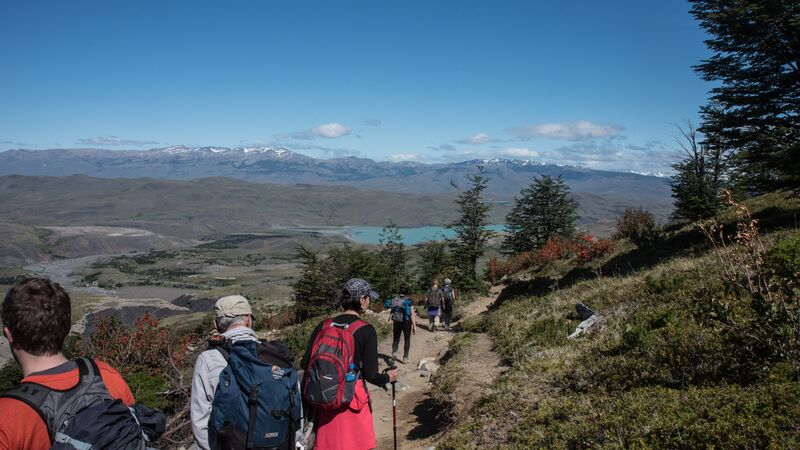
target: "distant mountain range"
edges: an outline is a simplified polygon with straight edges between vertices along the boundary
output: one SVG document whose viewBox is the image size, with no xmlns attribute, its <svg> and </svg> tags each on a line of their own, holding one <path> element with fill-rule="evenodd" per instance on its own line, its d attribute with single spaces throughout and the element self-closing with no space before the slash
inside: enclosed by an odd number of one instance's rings
<svg viewBox="0 0 800 450">
<path fill-rule="evenodd" d="M 474 171 L 476 165 L 483 165 L 491 179 L 486 193 L 489 200 L 510 201 L 536 175 L 562 175 L 583 206 L 589 208 L 596 202 L 603 210 L 623 208 L 630 205 L 646 207 L 662 220 L 666 219 L 672 207 L 669 186 L 664 178 L 631 173 L 601 171 L 578 167 L 539 163 L 534 161 L 501 159 L 475 160 L 451 163 L 429 164 L 414 162 L 377 162 L 369 159 L 352 157 L 329 159 L 316 159 L 282 148 L 252 147 L 189 147 L 178 146 L 139 151 L 90 149 L 11 150 L 0 153 L 0 175 L 29 175 L 62 176 L 80 174 L 103 178 L 142 178 L 189 180 L 210 177 L 226 177 L 260 183 L 352 186 L 356 188 L 425 195 L 455 194 L 451 182 L 461 186 L 465 184 L 464 176 Z"/>
</svg>

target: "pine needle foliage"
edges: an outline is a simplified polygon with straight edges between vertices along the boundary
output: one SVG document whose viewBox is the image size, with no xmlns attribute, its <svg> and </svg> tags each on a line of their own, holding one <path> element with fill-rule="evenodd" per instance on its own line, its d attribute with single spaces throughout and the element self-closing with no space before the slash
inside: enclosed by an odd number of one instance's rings
<svg viewBox="0 0 800 450">
<path fill-rule="evenodd" d="M 486 175 L 484 166 L 477 166 L 477 172 L 466 176 L 471 186 L 458 195 L 456 202 L 459 208 L 460 216 L 456 221 L 448 225 L 448 228 L 454 231 L 456 236 L 450 243 L 453 259 L 460 277 L 460 283 L 463 290 L 478 289 L 481 284 L 477 272 L 477 261 L 484 254 L 488 241 L 495 234 L 486 228 L 489 224 L 488 215 L 491 206 L 483 202 L 483 193 L 487 186 L 489 179 Z"/>
<path fill-rule="evenodd" d="M 506 217 L 506 226 L 508 234 L 503 243 L 504 251 L 513 254 L 536 250 L 545 244 L 550 237 L 558 235 L 563 236 L 570 236 L 574 234 L 578 202 L 570 197 L 570 190 L 561 176 L 553 177 L 546 175 L 534 178 L 531 184 L 521 190 L 520 197 L 516 198 L 513 208 Z"/>
<path fill-rule="evenodd" d="M 690 0 L 692 13 L 709 37 L 705 42 L 712 55 L 693 68 L 704 80 L 716 83 L 710 92 L 709 103 L 701 109 L 703 122 L 700 130 L 715 144 L 735 152 L 735 168 L 738 178 L 751 193 L 762 193 L 777 189 L 800 189 L 800 100 L 800 2 L 787 0 Z"/>
</svg>

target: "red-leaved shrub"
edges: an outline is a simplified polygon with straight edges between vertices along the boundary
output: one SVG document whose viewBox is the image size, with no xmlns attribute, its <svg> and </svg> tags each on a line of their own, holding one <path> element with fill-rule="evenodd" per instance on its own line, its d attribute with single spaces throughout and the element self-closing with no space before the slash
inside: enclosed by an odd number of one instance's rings
<svg viewBox="0 0 800 450">
<path fill-rule="evenodd" d="M 576 237 L 553 236 L 541 247 L 535 251 L 511 255 L 505 260 L 494 257 L 487 264 L 484 274 L 485 279 L 494 284 L 498 283 L 504 276 L 508 276 L 536 266 L 544 266 L 560 260 L 564 260 L 575 257 L 578 264 L 582 265 L 606 254 L 611 250 L 612 246 L 611 242 L 607 240 L 597 240 L 590 233 Z"/>
<path fill-rule="evenodd" d="M 611 241 L 602 239 L 598 240 L 588 233 L 575 240 L 579 248 L 576 259 L 578 264 L 582 265 L 606 254 L 611 250 L 612 246 Z"/>
</svg>

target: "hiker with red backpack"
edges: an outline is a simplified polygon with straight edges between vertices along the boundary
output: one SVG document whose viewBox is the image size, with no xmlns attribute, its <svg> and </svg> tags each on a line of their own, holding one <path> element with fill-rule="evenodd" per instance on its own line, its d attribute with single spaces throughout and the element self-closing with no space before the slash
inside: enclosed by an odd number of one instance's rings
<svg viewBox="0 0 800 450">
<path fill-rule="evenodd" d="M 399 293 L 393 297 L 384 301 L 384 308 L 390 309 L 390 319 L 393 325 L 392 360 L 402 363 L 408 361 L 409 356 L 411 335 L 415 334 L 416 330 L 416 312 L 413 307 L 413 302 L 409 296 L 409 285 L 406 283 L 401 283 L 399 287 Z M 404 348 L 403 359 L 399 360 L 396 355 L 399 347 L 399 342 L 402 334 L 404 338 Z"/>
<path fill-rule="evenodd" d="M 361 319 L 359 315 L 367 310 L 370 301 L 379 299 L 378 295 L 364 279 L 354 278 L 346 282 L 341 292 L 341 305 L 343 312 L 335 317 L 325 319 L 314 330 L 300 366 L 304 369 L 303 393 L 304 399 L 312 407 L 316 431 L 315 450 L 368 450 L 376 447 L 370 398 L 366 382 L 382 387 L 397 380 L 397 369 L 381 373 L 378 369 L 377 334 L 373 326 Z"/>
<path fill-rule="evenodd" d="M 259 340 L 252 328 L 253 316 L 248 300 L 239 294 L 220 298 L 215 305 L 214 329 L 222 334 L 209 340 L 209 347 L 197 357 L 194 370 L 190 403 L 191 424 L 196 447 L 200 450 L 260 448 L 293 450 L 302 426 L 302 402 L 299 382 L 294 367 L 294 355 L 284 344 L 274 341 Z"/>
<path fill-rule="evenodd" d="M 0 395 L 0 450 L 86 449 L 143 450 L 164 431 L 165 417 L 162 413 L 137 404 L 127 384 L 117 371 L 104 362 L 89 358 L 67 360 L 63 353 L 63 344 L 71 329 L 71 299 L 65 290 L 57 283 L 41 278 L 27 278 L 10 287 L 0 308 L 3 335 L 7 338 L 13 356 L 21 368 L 24 378 L 17 386 Z"/>
<path fill-rule="evenodd" d="M 438 279 L 434 279 L 430 288 L 427 290 L 425 303 L 427 310 L 429 321 L 429 329 L 431 332 L 435 332 L 437 327 L 440 322 L 440 317 L 445 305 L 445 298 L 442 289 L 439 288 Z"/>
</svg>

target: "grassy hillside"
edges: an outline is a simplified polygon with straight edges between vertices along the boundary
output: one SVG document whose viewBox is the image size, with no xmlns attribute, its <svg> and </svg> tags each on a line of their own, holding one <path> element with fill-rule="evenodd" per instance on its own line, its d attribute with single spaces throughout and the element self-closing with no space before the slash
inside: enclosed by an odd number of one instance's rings
<svg viewBox="0 0 800 450">
<path fill-rule="evenodd" d="M 459 416 L 436 448 L 797 448 L 800 443 L 800 389 L 797 352 L 797 278 L 800 271 L 800 234 L 793 219 L 800 210 L 800 201 L 774 193 L 747 203 L 759 219 L 765 253 L 761 254 L 772 301 L 764 303 L 730 275 L 733 267 L 756 260 L 746 246 L 729 245 L 716 251 L 696 226 L 673 231 L 652 248 L 637 249 L 627 241 L 615 241 L 613 253 L 579 267 L 569 258 L 523 272 L 510 281 L 491 312 L 464 325 L 469 332 L 486 333 L 509 370 L 501 374 L 472 410 Z M 607 325 L 598 332 L 571 340 L 567 337 L 579 322 L 574 305 L 580 301 L 606 317 Z M 736 230 L 733 212 L 725 212 L 721 218 L 729 234 Z M 783 292 L 789 314 L 782 314 L 779 292 Z"/>
</svg>

